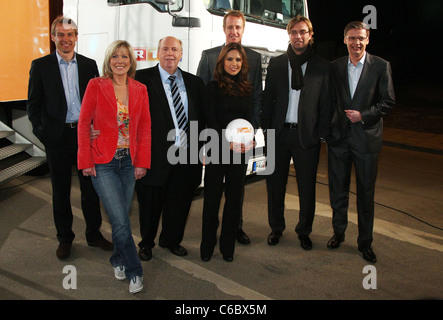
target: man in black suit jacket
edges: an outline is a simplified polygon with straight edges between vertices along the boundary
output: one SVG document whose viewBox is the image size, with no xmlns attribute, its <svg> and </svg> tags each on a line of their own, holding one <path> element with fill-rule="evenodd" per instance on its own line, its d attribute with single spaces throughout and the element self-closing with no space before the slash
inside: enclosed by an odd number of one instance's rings
<svg viewBox="0 0 443 320">
<path fill-rule="evenodd" d="M 174 255 L 183 256 L 187 254 L 187 250 L 180 244 L 183 238 L 186 222 L 194 193 L 202 179 L 202 163 L 196 159 L 203 142 L 196 143 L 195 139 L 205 127 L 203 110 L 205 106 L 205 87 L 202 79 L 178 68 L 178 64 L 182 56 L 182 42 L 174 37 L 167 37 L 160 40 L 158 49 L 160 64 L 154 67 L 137 71 L 135 79 L 147 86 L 150 103 L 152 146 L 151 168 L 147 170 L 146 176 L 137 182 L 136 186 L 139 209 L 140 226 L 142 239 L 139 244 L 139 255 L 142 260 L 147 260 L 151 259 L 160 217 L 162 217 L 162 229 L 159 239 L 159 245 L 169 249 Z M 168 133 L 176 128 L 176 118 L 171 97 L 171 83 L 167 78 L 171 75 L 176 75 L 182 101 L 187 111 L 187 118 L 189 125 L 187 131 L 188 147 L 178 147 L 177 140 L 168 139 Z M 183 152 L 187 157 L 187 163 L 173 164 L 171 160 L 172 151 Z"/>
<path fill-rule="evenodd" d="M 44 144 L 51 177 L 53 192 L 53 212 L 59 245 L 56 252 L 57 257 L 61 259 L 67 258 L 70 254 L 72 243 L 75 236 L 72 230 L 73 219 L 70 198 L 72 166 L 77 164 L 77 123 L 82 99 L 89 80 L 99 75 L 96 62 L 75 52 L 75 44 L 77 40 L 77 27 L 72 20 L 62 17 L 57 17 L 51 27 L 51 38 L 56 46 L 56 51 L 32 62 L 29 80 L 27 108 L 34 134 Z M 99 199 L 94 189 L 90 177 L 85 177 L 79 172 L 82 208 L 86 224 L 86 238 L 89 246 L 97 246 L 106 250 L 113 250 L 112 244 L 104 238 L 99 230 L 102 222 Z"/>
<path fill-rule="evenodd" d="M 332 63 L 333 71 L 333 78 L 336 90 L 336 108 L 332 123 L 332 130 L 328 145 L 328 157 L 330 198 L 333 211 L 333 223 L 334 234 L 327 244 L 328 248 L 338 248 L 344 239 L 344 235 L 347 225 L 347 214 L 349 199 L 348 195 L 349 191 L 352 163 L 355 167 L 357 185 L 358 239 L 358 248 L 363 254 L 363 258 L 371 262 L 376 262 L 376 257 L 371 247 L 374 215 L 374 194 L 377 171 L 378 155 L 382 145 L 383 118 L 395 104 L 395 98 L 390 63 L 366 52 L 366 47 L 369 42 L 369 29 L 363 22 L 352 22 L 345 27 L 344 42 L 347 46 L 349 55 L 338 59 Z"/>
<path fill-rule="evenodd" d="M 224 45 L 219 46 L 202 51 L 202 56 L 197 71 L 197 76 L 201 77 L 206 85 L 212 80 L 214 79 L 214 69 L 218 58 L 223 46 L 233 42 L 241 44 L 242 37 L 244 32 L 245 24 L 245 18 L 243 12 L 236 10 L 231 10 L 224 16 L 223 23 L 223 30 L 226 36 L 226 41 Z M 249 48 L 245 47 L 249 68 L 249 80 L 253 86 L 253 111 L 251 123 L 256 130 L 261 126 L 260 121 L 262 94 L 263 89 L 262 82 L 262 77 L 261 54 Z M 239 225 L 239 229 L 237 235 L 237 241 L 244 244 L 249 244 L 250 240 L 242 228 L 242 216 Z"/>
<path fill-rule="evenodd" d="M 268 238 L 268 244 L 273 245 L 277 244 L 285 228 L 284 205 L 289 166 L 292 158 L 296 172 L 296 176 L 300 204 L 299 221 L 295 229 L 303 249 L 309 250 L 313 247 L 309 235 L 312 230 L 312 226 L 315 213 L 316 176 L 319 159 L 321 140 L 326 138 L 329 132 L 332 112 L 331 101 L 330 63 L 312 52 L 313 30 L 311 22 L 306 17 L 296 16 L 288 24 L 287 29 L 290 40 L 287 53 L 271 59 L 268 67 L 263 101 L 262 124 L 268 138 L 271 133 L 270 128 L 275 134 L 275 146 L 267 145 L 267 149 L 275 148 L 275 171 L 267 177 L 268 207 L 268 219 L 272 231 Z"/>
</svg>

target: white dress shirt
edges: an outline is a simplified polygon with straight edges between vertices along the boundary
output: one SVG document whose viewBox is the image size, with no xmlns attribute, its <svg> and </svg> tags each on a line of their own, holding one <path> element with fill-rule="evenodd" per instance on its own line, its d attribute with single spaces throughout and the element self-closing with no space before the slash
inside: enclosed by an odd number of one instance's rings
<svg viewBox="0 0 443 320">
<path fill-rule="evenodd" d="M 63 84 L 67 105 L 66 123 L 70 123 L 77 122 L 79 118 L 80 111 L 81 105 L 79 88 L 78 65 L 75 53 L 73 59 L 68 62 L 66 61 L 56 52 L 57 59 Z"/>
<path fill-rule="evenodd" d="M 180 140 L 179 129 L 176 116 L 176 113 L 173 102 L 172 97 L 170 82 L 169 78 L 170 74 L 162 68 L 159 63 L 158 65 L 160 74 L 164 89 L 166 94 L 170 109 L 171 114 L 174 124 L 176 130 L 176 134 L 175 145 L 180 148 Z M 186 89 L 185 85 L 181 71 L 177 68 L 176 72 L 174 74 L 176 77 L 175 81 L 177 85 L 187 118 L 189 119 L 188 112 L 188 102 Z"/>
<path fill-rule="evenodd" d="M 351 96 L 351 100 L 352 99 L 359 81 L 363 68 L 366 56 L 366 52 L 365 52 L 362 58 L 358 61 L 357 65 L 354 65 L 351 61 L 349 57 L 348 62 L 348 75 L 349 87 Z"/>
<path fill-rule="evenodd" d="M 292 69 L 289 61 L 288 60 L 289 88 L 289 97 L 288 108 L 286 116 L 285 122 L 290 123 L 298 123 L 298 109 L 300 94 L 301 90 L 295 90 L 291 88 L 292 74 Z M 301 67 L 304 76 L 306 69 L 307 65 L 306 61 Z"/>
</svg>

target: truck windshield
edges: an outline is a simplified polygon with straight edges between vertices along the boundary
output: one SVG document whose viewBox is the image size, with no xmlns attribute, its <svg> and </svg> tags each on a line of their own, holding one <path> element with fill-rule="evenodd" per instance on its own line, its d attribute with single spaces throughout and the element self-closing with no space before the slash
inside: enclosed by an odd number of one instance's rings
<svg viewBox="0 0 443 320">
<path fill-rule="evenodd" d="M 232 9 L 242 11 L 248 20 L 266 24 L 272 24 L 284 26 L 288 23 L 291 18 L 297 15 L 306 15 L 304 7 L 304 0 L 204 0 L 206 7 L 211 13 L 218 14 L 217 12 L 224 14 L 225 11 Z"/>
<path fill-rule="evenodd" d="M 158 2 L 157 4 L 155 0 L 108 0 L 108 5 L 112 5 L 115 6 L 132 4 L 143 3 L 148 3 L 150 4 L 158 10 L 160 11 L 167 12 L 167 6 L 164 4 L 159 4 Z M 173 11 L 181 11 L 183 7 L 183 0 L 176 0 L 175 3 L 170 5 L 170 10 Z"/>
</svg>

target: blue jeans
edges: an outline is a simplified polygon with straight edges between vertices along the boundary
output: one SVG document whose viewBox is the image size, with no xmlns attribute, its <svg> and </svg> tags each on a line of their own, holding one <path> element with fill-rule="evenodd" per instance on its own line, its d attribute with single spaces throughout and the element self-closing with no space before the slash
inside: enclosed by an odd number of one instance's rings
<svg viewBox="0 0 443 320">
<path fill-rule="evenodd" d="M 92 177 L 92 181 L 97 192 L 109 217 L 112 228 L 112 238 L 114 246 L 114 251 L 110 261 L 113 267 L 124 266 L 127 279 L 130 279 L 136 276 L 142 276 L 143 272 L 141 262 L 138 256 L 131 229 L 129 215 L 133 197 L 135 184 L 134 169 L 130 155 L 118 159 L 113 158 L 112 161 L 106 164 L 95 164 L 96 177 Z"/>
</svg>

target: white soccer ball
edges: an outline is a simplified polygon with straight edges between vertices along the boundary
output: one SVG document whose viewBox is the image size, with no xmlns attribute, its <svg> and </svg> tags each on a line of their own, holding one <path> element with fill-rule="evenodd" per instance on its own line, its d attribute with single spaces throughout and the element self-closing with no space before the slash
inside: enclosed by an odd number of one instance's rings
<svg viewBox="0 0 443 320">
<path fill-rule="evenodd" d="M 225 136 L 228 142 L 233 142 L 238 143 L 249 144 L 253 141 L 254 137 L 254 129 L 251 123 L 244 119 L 236 119 L 231 121 L 228 125 L 225 130 Z"/>
</svg>

